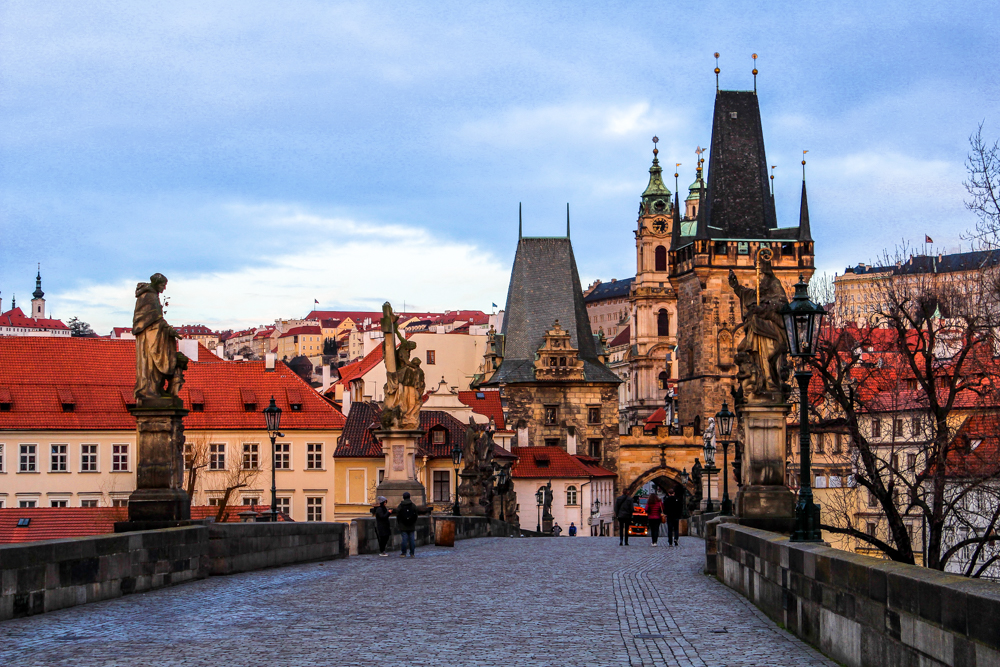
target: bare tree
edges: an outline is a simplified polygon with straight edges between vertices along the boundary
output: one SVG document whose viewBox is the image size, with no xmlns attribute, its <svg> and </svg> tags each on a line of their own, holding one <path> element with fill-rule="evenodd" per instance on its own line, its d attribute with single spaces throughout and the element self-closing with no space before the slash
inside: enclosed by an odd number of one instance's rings
<svg viewBox="0 0 1000 667">
<path fill-rule="evenodd" d="M 969 176 L 964 184 L 969 196 L 965 206 L 977 216 L 976 230 L 970 237 L 976 244 L 984 249 L 993 249 L 1000 248 L 1000 144 L 995 140 L 991 146 L 982 136 L 983 126 L 981 123 L 970 139 L 970 152 L 965 163 Z"/>
<path fill-rule="evenodd" d="M 226 464 L 221 471 L 223 476 L 223 495 L 219 502 L 218 511 L 216 517 L 216 522 L 224 522 L 226 518 L 226 511 L 233 493 L 239 489 L 247 487 L 255 481 L 261 471 L 259 446 L 254 443 L 250 443 L 258 449 L 254 450 L 241 452 L 242 456 L 231 455 L 225 460 Z M 210 450 L 209 457 L 213 456 Z"/>
<path fill-rule="evenodd" d="M 961 275 L 961 279 L 936 273 L 904 270 L 889 280 L 872 281 L 867 302 L 873 305 L 868 327 L 827 328 L 812 366 L 821 386 L 810 409 L 828 423 L 837 423 L 852 443 L 846 455 L 853 473 L 841 493 L 829 494 L 822 529 L 845 536 L 856 544 L 880 551 L 893 560 L 914 564 L 920 541 L 926 566 L 942 570 L 958 550 L 944 547 L 948 527 L 965 510 L 969 495 L 994 489 L 1000 479 L 996 468 L 981 467 L 963 478 L 955 473 L 969 455 L 958 434 L 972 416 L 998 406 L 997 386 L 993 379 L 1000 369 L 992 353 L 991 331 L 995 323 L 990 270 Z M 962 545 L 988 545 L 999 539 L 991 528 Z M 884 266 L 903 265 L 902 257 L 884 257 Z M 918 540 L 914 529 L 917 524 L 925 539 Z"/>
<path fill-rule="evenodd" d="M 194 435 L 186 434 L 184 450 L 185 468 L 187 475 L 187 482 L 186 486 L 189 499 L 193 499 L 200 470 L 209 466 L 209 445 L 207 435 L 203 434 Z"/>
<path fill-rule="evenodd" d="M 833 304 L 835 300 L 835 292 L 834 277 L 827 273 L 813 275 L 809 282 L 809 296 L 811 300 L 825 307 L 829 304 Z"/>
</svg>

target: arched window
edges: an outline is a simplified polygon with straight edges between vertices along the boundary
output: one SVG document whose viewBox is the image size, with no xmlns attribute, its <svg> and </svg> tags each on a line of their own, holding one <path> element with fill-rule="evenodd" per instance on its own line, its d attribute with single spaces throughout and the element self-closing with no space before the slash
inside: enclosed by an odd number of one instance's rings
<svg viewBox="0 0 1000 667">
<path fill-rule="evenodd" d="M 572 486 L 567 487 L 566 494 L 566 506 L 572 506 L 577 505 L 577 487 L 570 485 Z"/>
<path fill-rule="evenodd" d="M 664 309 L 660 309 L 657 314 L 657 336 L 669 336 L 669 313 Z"/>
<path fill-rule="evenodd" d="M 667 389 L 668 379 L 668 373 L 664 371 L 658 374 L 658 388 L 662 390 Z"/>
<path fill-rule="evenodd" d="M 663 246 L 657 246 L 655 249 L 655 271 L 667 271 L 667 249 Z"/>
</svg>

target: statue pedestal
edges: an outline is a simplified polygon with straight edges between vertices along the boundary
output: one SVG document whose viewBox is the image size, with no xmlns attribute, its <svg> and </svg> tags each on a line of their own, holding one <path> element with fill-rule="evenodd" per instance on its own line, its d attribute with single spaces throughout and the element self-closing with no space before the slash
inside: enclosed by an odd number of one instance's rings
<svg viewBox="0 0 1000 667">
<path fill-rule="evenodd" d="M 795 495 L 787 488 L 785 476 L 786 434 L 786 418 L 792 406 L 781 404 L 757 404 L 749 403 L 738 408 L 744 444 L 742 463 L 743 486 L 736 497 L 735 508 L 740 524 L 777 532 L 789 532 L 794 525 Z"/>
<path fill-rule="evenodd" d="M 470 472 L 464 471 L 459 474 L 461 481 L 458 491 L 461 511 L 463 515 L 472 516 L 486 516 L 486 508 L 479 503 L 483 492 L 482 486 L 479 482 L 480 477 L 478 472 L 474 471 Z"/>
<path fill-rule="evenodd" d="M 383 481 L 376 487 L 376 494 L 388 498 L 387 507 L 394 508 L 402 501 L 404 492 L 410 492 L 411 500 L 418 506 L 424 506 L 426 502 L 425 487 L 416 479 L 415 458 L 417 447 L 417 440 L 426 433 L 421 430 L 394 430 L 378 430 L 373 433 L 381 441 L 385 458 L 385 471 Z"/>
<path fill-rule="evenodd" d="M 130 411 L 137 421 L 137 461 L 136 490 L 130 495 L 128 503 L 128 522 L 118 522 L 115 527 L 116 533 L 190 524 L 190 500 L 183 486 L 183 452 L 184 440 L 183 417 L 188 413 L 180 399 L 163 397 L 152 399 L 141 399 Z"/>
</svg>

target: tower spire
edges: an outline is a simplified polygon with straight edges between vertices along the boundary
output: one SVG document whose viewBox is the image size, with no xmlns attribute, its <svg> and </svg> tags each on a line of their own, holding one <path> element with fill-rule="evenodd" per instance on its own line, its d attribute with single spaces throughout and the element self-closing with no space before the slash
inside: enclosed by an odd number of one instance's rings
<svg viewBox="0 0 1000 667">
<path fill-rule="evenodd" d="M 714 56 L 716 60 L 716 66 L 714 70 L 716 78 L 716 85 L 717 93 L 719 90 L 719 79 L 720 69 L 718 65 L 718 60 L 720 56 L 719 52 L 714 52 Z"/>
<path fill-rule="evenodd" d="M 567 239 L 570 238 L 570 219 L 569 204 L 567 201 L 566 210 L 566 235 Z"/>
<path fill-rule="evenodd" d="M 519 240 L 523 238 L 523 233 L 522 210 L 522 205 L 519 201 L 519 229 L 518 236 Z"/>
<path fill-rule="evenodd" d="M 809 151 L 803 151 L 803 158 L 802 162 L 803 168 L 803 176 L 800 207 L 799 232 L 798 237 L 800 241 L 812 241 L 807 200 L 807 193 L 805 175 L 805 162 L 804 155 Z"/>
<path fill-rule="evenodd" d="M 681 229 L 681 219 L 679 209 L 679 193 L 675 191 L 674 213 L 673 216 L 671 232 L 671 250 L 675 250 L 680 247 Z"/>
<path fill-rule="evenodd" d="M 36 299 L 40 299 L 44 297 L 44 293 L 41 288 L 40 263 L 38 265 L 38 272 L 36 276 L 36 286 L 35 290 L 32 295 Z"/>
</svg>

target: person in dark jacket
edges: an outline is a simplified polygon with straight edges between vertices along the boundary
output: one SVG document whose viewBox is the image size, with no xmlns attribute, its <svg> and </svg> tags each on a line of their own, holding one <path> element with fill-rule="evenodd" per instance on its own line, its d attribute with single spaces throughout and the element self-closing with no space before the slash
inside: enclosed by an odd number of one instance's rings
<svg viewBox="0 0 1000 667">
<path fill-rule="evenodd" d="M 405 557 L 408 545 L 411 559 L 415 556 L 415 533 L 416 525 L 419 514 L 418 507 L 411 501 L 409 492 L 404 492 L 402 501 L 396 509 L 394 513 L 397 520 L 397 528 L 401 536 L 401 557 Z"/>
<path fill-rule="evenodd" d="M 614 511 L 619 524 L 619 528 L 620 546 L 624 545 L 628 545 L 629 530 L 632 520 L 634 509 L 634 498 L 624 493 L 615 500 Z"/>
<path fill-rule="evenodd" d="M 379 555 L 384 557 L 389 555 L 386 552 L 386 548 L 391 536 L 391 531 L 389 519 L 391 512 L 386 506 L 387 498 L 383 496 L 378 496 L 376 500 L 377 505 L 370 510 L 375 519 L 375 530 L 379 545 Z"/>
<path fill-rule="evenodd" d="M 666 518 L 668 541 L 668 546 L 679 546 L 679 522 L 683 514 L 683 504 L 675 489 L 670 489 L 668 496 L 664 499 L 663 506 L 663 513 Z"/>
<path fill-rule="evenodd" d="M 663 504 L 654 490 L 652 490 L 648 498 L 645 507 L 647 515 L 647 525 L 652 547 L 657 547 L 660 527 L 663 515 Z"/>
</svg>

